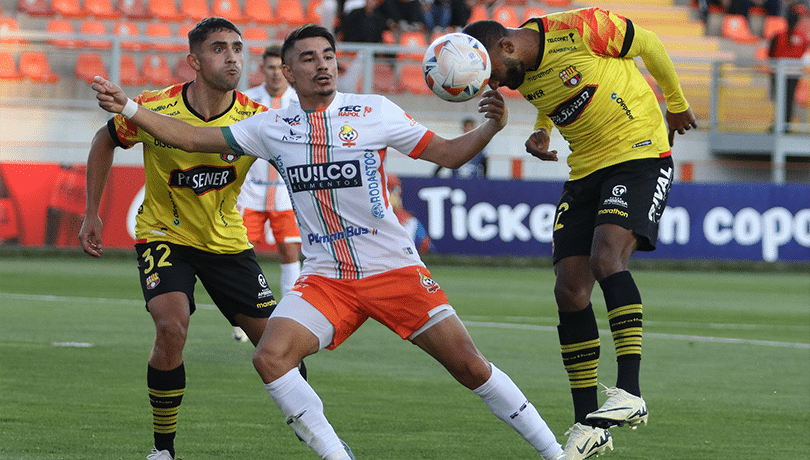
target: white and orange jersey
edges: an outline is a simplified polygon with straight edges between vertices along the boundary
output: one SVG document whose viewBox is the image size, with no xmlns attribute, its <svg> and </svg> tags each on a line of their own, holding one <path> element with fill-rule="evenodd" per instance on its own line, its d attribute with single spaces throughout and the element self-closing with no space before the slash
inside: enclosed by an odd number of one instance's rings
<svg viewBox="0 0 810 460">
<path fill-rule="evenodd" d="M 231 147 L 238 153 L 266 159 L 279 170 L 291 194 L 302 238 L 302 251 L 305 257 L 302 275 L 315 274 L 338 279 L 358 279 L 407 266 L 423 265 L 412 240 L 399 222 L 388 197 L 384 162 L 388 146 L 413 158 L 418 158 L 434 134 L 421 125 L 388 99 L 382 96 L 337 93 L 330 106 L 316 110 L 302 110 L 298 104 L 256 116 L 222 130 Z"/>
<path fill-rule="evenodd" d="M 237 201 L 239 207 L 263 212 L 286 211 L 293 208 L 284 182 L 276 170 L 267 161 L 256 161 L 248 172 Z M 298 104 L 297 93 L 290 86 L 280 97 L 273 97 L 268 93 L 264 84 L 246 90 L 244 94 L 253 100 L 271 109 L 285 108 L 292 103 Z"/>
</svg>

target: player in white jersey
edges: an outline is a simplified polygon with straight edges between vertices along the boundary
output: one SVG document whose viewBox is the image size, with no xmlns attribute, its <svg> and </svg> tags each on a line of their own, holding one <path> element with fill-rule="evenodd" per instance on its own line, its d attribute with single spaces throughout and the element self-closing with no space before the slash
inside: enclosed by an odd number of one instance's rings
<svg viewBox="0 0 810 460">
<path fill-rule="evenodd" d="M 242 215 L 250 242 L 256 247 L 263 241 L 271 242 L 269 236 L 265 238 L 265 228 L 269 227 L 277 248 L 281 274 L 280 279 L 280 292 L 282 296 L 292 288 L 301 271 L 299 257 L 301 240 L 292 206 L 285 183 L 276 170 L 268 162 L 256 161 L 249 169 L 237 200 L 237 207 Z M 271 109 L 287 107 L 292 103 L 298 104 L 297 94 L 288 84 L 281 71 L 281 44 L 273 44 L 264 49 L 262 56 L 261 72 L 266 79 L 262 84 L 247 90 L 243 93 L 253 100 Z M 244 343 L 249 337 L 236 325 L 233 329 L 233 338 Z"/>
<path fill-rule="evenodd" d="M 433 356 L 462 384 L 479 396 L 497 417 L 514 429 L 546 459 L 564 460 L 562 449 L 544 420 L 511 379 L 481 355 L 438 284 L 431 277 L 386 200 L 384 158 L 388 147 L 448 168 L 457 168 L 475 156 L 506 123 L 507 111 L 498 91 L 486 91 L 478 107 L 487 120 L 475 130 L 448 141 L 432 133 L 383 96 L 336 93 L 335 38 L 322 26 L 304 25 L 287 36 L 282 52 L 285 77 L 299 95 L 300 105 L 268 112 L 220 130 L 199 129 L 137 106 L 118 87 L 97 76 L 93 86 L 102 109 L 122 114 L 157 138 L 183 150 L 240 153 L 268 159 L 286 177 L 301 231 L 305 258 L 303 272 L 292 291 L 279 302 L 254 355 L 254 364 L 268 391 L 294 431 L 324 460 L 352 459 L 324 415 L 322 401 L 297 370 L 297 362 L 321 349 L 336 347 L 369 318 L 373 318 Z"/>
</svg>

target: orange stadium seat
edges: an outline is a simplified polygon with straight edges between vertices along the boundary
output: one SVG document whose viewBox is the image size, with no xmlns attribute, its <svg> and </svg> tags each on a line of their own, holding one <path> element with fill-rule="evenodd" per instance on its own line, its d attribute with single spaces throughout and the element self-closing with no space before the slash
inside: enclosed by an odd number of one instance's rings
<svg viewBox="0 0 810 460">
<path fill-rule="evenodd" d="M 421 62 L 425 50 L 429 44 L 424 33 L 417 31 L 410 31 L 401 33 L 399 40 L 399 45 L 405 47 L 414 48 L 418 51 L 406 52 L 401 52 L 397 54 L 397 60 L 416 60 Z"/>
<path fill-rule="evenodd" d="M 22 79 L 23 75 L 18 71 L 14 56 L 9 52 L 0 52 L 0 79 L 13 81 Z"/>
<path fill-rule="evenodd" d="M 732 14 L 726 14 L 722 21 L 721 34 L 724 37 L 739 43 L 755 43 L 758 41 L 758 37 L 751 33 L 746 17 L 742 15 Z"/>
<path fill-rule="evenodd" d="M 249 20 L 258 24 L 269 25 L 276 24 L 278 21 L 268 0 L 245 0 L 244 11 Z"/>
<path fill-rule="evenodd" d="M 483 20 L 487 20 L 490 19 L 487 9 L 481 4 L 477 4 L 472 7 L 470 16 L 467 23 L 471 23 Z"/>
<path fill-rule="evenodd" d="M 211 11 L 213 16 L 223 17 L 237 24 L 247 23 L 248 19 L 245 15 L 243 15 L 239 1 L 235 0 L 212 0 Z"/>
<path fill-rule="evenodd" d="M 515 8 L 509 5 L 496 5 L 492 12 L 492 19 L 500 23 L 504 26 L 510 28 L 517 28 L 520 24 L 520 19 Z"/>
<path fill-rule="evenodd" d="M 421 65 L 412 63 L 402 65 L 399 74 L 399 83 L 403 90 L 409 93 L 423 95 L 433 94 L 425 81 Z"/>
<path fill-rule="evenodd" d="M 24 51 L 20 57 L 20 70 L 23 75 L 35 82 L 50 83 L 55 83 L 59 81 L 59 77 L 52 69 L 44 52 Z"/>
<path fill-rule="evenodd" d="M 196 72 L 188 63 L 185 56 L 179 58 L 175 66 L 174 70 L 174 74 L 177 82 L 184 82 L 191 81 L 196 79 Z"/>
<path fill-rule="evenodd" d="M 186 51 L 188 50 L 187 45 L 188 39 L 188 35 L 189 31 L 193 29 L 197 22 L 188 21 L 184 21 L 179 25 L 177 30 L 176 37 L 182 40 L 183 46 L 183 50 Z"/>
<path fill-rule="evenodd" d="M 116 19 L 120 18 L 121 14 L 113 5 L 111 0 L 84 0 L 83 8 L 89 16 L 98 18 L 111 19 Z"/>
<path fill-rule="evenodd" d="M 77 57 L 75 67 L 75 76 L 88 83 L 92 83 L 95 76 L 101 76 L 104 78 L 109 78 L 109 75 L 107 71 L 101 54 L 94 52 L 82 52 Z"/>
<path fill-rule="evenodd" d="M 507 4 L 520 6 L 524 6 L 527 4 L 527 0 L 505 0 L 506 5 Z"/>
<path fill-rule="evenodd" d="M 147 0 L 119 0 L 118 5 L 118 9 L 123 15 L 125 17 L 132 19 L 151 19 L 152 16 L 147 7 Z"/>
<path fill-rule="evenodd" d="M 63 17 L 70 18 L 81 18 L 86 17 L 87 13 L 82 7 L 79 0 L 52 0 L 51 5 L 55 12 Z"/>
<path fill-rule="evenodd" d="M 180 11 L 186 15 L 189 18 L 195 21 L 198 21 L 206 17 L 210 17 L 211 15 L 207 0 L 180 0 Z"/>
<path fill-rule="evenodd" d="M 153 17 L 165 21 L 178 22 L 186 19 L 186 15 L 179 10 L 174 0 L 149 0 L 148 6 L 148 10 Z"/>
<path fill-rule="evenodd" d="M 392 31 L 386 29 L 382 34 L 382 43 L 386 44 L 390 44 L 392 45 L 397 43 L 396 38 L 396 37 Z"/>
<path fill-rule="evenodd" d="M 277 16 L 280 23 L 291 26 L 298 26 L 306 23 L 306 16 L 300 0 L 277 0 L 276 9 Z"/>
<path fill-rule="evenodd" d="M 138 24 L 133 21 L 123 20 L 125 21 L 119 21 L 114 24 L 112 33 L 121 37 L 121 48 L 130 51 L 141 51 L 147 49 L 149 45 L 148 43 L 139 41 L 137 39 L 140 35 L 140 30 Z M 126 39 L 123 37 L 130 37 L 134 39 Z"/>
<path fill-rule="evenodd" d="M 49 20 L 46 31 L 53 34 L 58 34 L 71 35 L 75 33 L 72 22 L 69 19 L 53 18 Z M 79 48 L 84 46 L 84 44 L 81 40 L 72 38 L 54 38 L 48 40 L 47 43 L 54 45 L 60 48 L 73 49 Z"/>
<path fill-rule="evenodd" d="M 15 18 L 9 17 L 0 17 L 0 43 L 11 43 L 20 44 L 25 43 L 25 40 L 19 37 L 12 37 L 11 34 L 19 33 L 20 29 L 19 25 Z"/>
<path fill-rule="evenodd" d="M 159 38 L 172 39 L 175 37 L 168 23 L 162 22 L 152 22 L 147 25 L 145 32 L 145 35 L 151 38 Z M 150 42 L 150 48 L 157 51 L 178 52 L 188 49 L 185 44 L 171 42 L 167 41 L 156 41 Z"/>
<path fill-rule="evenodd" d="M 269 36 L 265 27 L 257 26 L 247 26 L 242 32 L 244 41 L 252 43 L 247 47 L 250 54 L 261 55 L 265 48 L 269 44 L 270 40 Z"/>
<path fill-rule="evenodd" d="M 373 83 L 372 87 L 374 92 L 383 93 L 393 93 L 398 92 L 398 87 L 396 83 L 396 76 L 391 66 L 387 64 L 379 63 L 374 65 Z"/>
<path fill-rule="evenodd" d="M 763 27 L 763 37 L 768 40 L 782 32 L 787 30 L 788 26 L 786 18 L 781 16 L 766 16 L 764 20 Z"/>
<path fill-rule="evenodd" d="M 148 83 L 162 88 L 174 84 L 176 80 L 173 74 L 165 56 L 161 54 L 152 54 L 144 57 L 142 64 L 142 72 Z"/>
<path fill-rule="evenodd" d="M 79 33 L 86 35 L 107 35 L 107 29 L 103 21 L 92 19 L 86 19 L 81 22 L 79 29 Z M 111 42 L 106 39 L 100 39 L 88 38 L 85 42 L 85 47 L 96 49 L 111 49 Z"/>
<path fill-rule="evenodd" d="M 140 86 L 145 84 L 146 80 L 145 79 L 139 70 L 133 54 L 122 54 L 120 58 L 120 83 L 124 85 Z"/>
<path fill-rule="evenodd" d="M 555 7 L 566 7 L 570 6 L 571 2 L 571 0 L 545 0 L 545 3 L 550 6 Z"/>
<path fill-rule="evenodd" d="M 55 13 L 48 0 L 19 0 L 17 6 L 18 11 L 26 14 L 30 16 L 42 16 L 49 17 L 54 15 Z"/>
<path fill-rule="evenodd" d="M 538 6 L 531 6 L 524 8 L 522 20 L 524 23 L 530 19 L 540 17 L 546 15 L 547 11 L 543 8 Z"/>
<path fill-rule="evenodd" d="M 323 19 L 323 0 L 309 0 L 308 5 L 307 3 L 306 19 L 308 23 L 321 24 Z"/>
</svg>

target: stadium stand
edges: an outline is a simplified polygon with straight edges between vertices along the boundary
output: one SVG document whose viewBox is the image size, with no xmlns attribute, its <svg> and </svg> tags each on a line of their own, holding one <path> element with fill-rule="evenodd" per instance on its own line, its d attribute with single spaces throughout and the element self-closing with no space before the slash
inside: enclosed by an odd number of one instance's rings
<svg viewBox="0 0 810 460">
<path fill-rule="evenodd" d="M 406 92 L 418 95 L 428 95 L 432 94 L 425 81 L 421 66 L 420 64 L 410 63 L 399 66 L 399 86 Z"/>
<path fill-rule="evenodd" d="M 492 19 L 499 22 L 506 27 L 515 28 L 521 24 L 520 17 L 515 8 L 507 4 L 503 4 L 501 5 L 496 5 L 492 11 Z"/>
<path fill-rule="evenodd" d="M 171 38 L 175 37 L 169 24 L 165 22 L 150 22 L 147 26 L 145 33 L 146 36 L 154 38 L 160 37 Z M 186 49 L 186 45 L 179 43 L 175 43 L 167 41 L 154 41 L 150 43 L 150 48 L 155 51 L 178 52 Z"/>
<path fill-rule="evenodd" d="M 106 78 L 110 77 L 101 54 L 94 52 L 82 52 L 77 56 L 75 64 L 75 74 L 77 78 L 84 81 L 89 84 L 93 82 L 94 77 L 97 75 Z"/>
<path fill-rule="evenodd" d="M 523 9 L 522 22 L 526 22 L 527 20 L 545 15 L 547 12 L 545 9 L 539 6 L 531 5 L 533 6 L 528 6 Z"/>
<path fill-rule="evenodd" d="M 15 34 L 20 32 L 20 28 L 16 19 L 12 17 L 0 17 L 0 43 L 11 44 L 21 44 L 25 43 L 25 40 L 18 36 L 12 36 Z"/>
<path fill-rule="evenodd" d="M 189 65 L 187 61 L 185 56 L 179 58 L 175 65 L 174 70 L 174 74 L 178 82 L 182 82 L 191 81 L 196 78 L 196 72 Z"/>
<path fill-rule="evenodd" d="M 141 71 L 148 84 L 161 88 L 171 85 L 177 82 L 164 54 L 151 54 L 145 56 L 142 62 Z"/>
<path fill-rule="evenodd" d="M 120 78 L 123 85 L 138 86 L 146 84 L 146 80 L 139 70 L 134 55 L 125 53 L 120 56 Z"/>
<path fill-rule="evenodd" d="M 148 43 L 138 40 L 138 37 L 141 35 L 139 26 L 137 22 L 129 20 L 123 20 L 121 21 L 117 21 L 113 26 L 112 33 L 121 37 L 121 47 L 123 50 L 136 52 L 145 50 L 149 47 Z M 130 37 L 133 39 L 124 39 L 123 37 Z"/>
<path fill-rule="evenodd" d="M 268 44 L 269 44 L 270 40 L 266 27 L 256 26 L 247 26 L 242 31 L 243 39 L 248 46 L 249 53 L 256 55 L 261 55 Z"/>
<path fill-rule="evenodd" d="M 277 17 L 280 23 L 289 26 L 297 27 L 306 23 L 306 15 L 304 9 L 300 0 L 276 0 L 276 9 Z"/>
<path fill-rule="evenodd" d="M 59 76 L 53 72 L 45 53 L 38 51 L 23 51 L 20 56 L 20 73 L 32 81 L 39 83 L 55 83 L 59 81 Z"/>
<path fill-rule="evenodd" d="M 193 21 L 198 21 L 206 17 L 211 17 L 211 12 L 207 0 L 180 0 L 180 11 Z"/>
<path fill-rule="evenodd" d="M 383 63 L 378 63 L 374 65 L 373 86 L 373 91 L 375 92 L 389 94 L 398 92 L 398 88 L 396 76 L 393 68 L 391 65 Z"/>
<path fill-rule="evenodd" d="M 396 57 L 397 61 L 405 61 L 409 60 L 421 62 L 424 55 L 424 50 L 429 44 L 424 33 L 417 31 L 409 31 L 401 33 L 398 41 L 399 45 L 408 48 L 413 48 L 417 50 L 412 52 L 403 52 L 397 53 Z"/>
<path fill-rule="evenodd" d="M 322 0 L 309 0 L 307 4 L 307 8 L 306 13 L 307 22 L 312 23 L 320 24 L 322 23 L 324 3 Z M 323 24 L 327 27 L 329 25 Z"/>
<path fill-rule="evenodd" d="M 148 4 L 148 11 L 154 18 L 165 21 L 175 22 L 179 22 L 186 19 L 186 15 L 180 11 L 174 0 L 150 0 Z"/>
<path fill-rule="evenodd" d="M 248 17 L 243 14 L 239 1 L 235 0 L 213 0 L 211 7 L 212 15 L 223 17 L 237 24 L 244 24 L 248 22 Z"/>
<path fill-rule="evenodd" d="M 7 81 L 18 81 L 23 79 L 23 75 L 19 71 L 14 57 L 10 52 L 0 51 L 0 80 Z"/>
<path fill-rule="evenodd" d="M 740 43 L 755 43 L 760 39 L 751 32 L 746 17 L 742 15 L 732 14 L 726 14 L 723 20 L 721 32 L 722 36 L 724 37 Z"/>
<path fill-rule="evenodd" d="M 788 29 L 788 26 L 786 18 L 781 16 L 766 16 L 763 23 L 762 33 L 762 37 L 767 40 L 769 40 L 776 35 Z"/>
<path fill-rule="evenodd" d="M 19 0 L 17 6 L 18 12 L 31 16 L 50 17 L 54 15 L 55 13 L 48 0 Z"/>
<path fill-rule="evenodd" d="M 97 18 L 108 19 L 117 19 L 121 17 L 121 13 L 115 8 L 110 0 L 84 0 L 83 8 L 87 13 L 88 16 Z"/>
<path fill-rule="evenodd" d="M 475 4 L 471 9 L 471 13 L 467 23 L 470 23 L 482 20 L 486 20 L 490 19 L 489 13 L 484 5 L 480 4 Z"/>
<path fill-rule="evenodd" d="M 151 19 L 152 16 L 147 6 L 147 0 L 119 0 L 117 8 L 122 13 L 124 17 L 135 20 L 142 19 Z"/>
<path fill-rule="evenodd" d="M 78 32 L 89 37 L 84 42 L 84 46 L 92 49 L 107 50 L 111 48 L 111 43 L 108 39 L 94 38 L 91 36 L 100 36 L 107 35 L 108 32 L 105 23 L 99 20 L 93 19 L 86 19 L 81 22 Z"/>
<path fill-rule="evenodd" d="M 244 0 L 244 10 L 245 14 L 251 22 L 263 25 L 273 25 L 277 23 L 277 20 L 273 10 L 268 0 Z"/>
<path fill-rule="evenodd" d="M 58 15 L 67 18 L 83 18 L 87 16 L 87 12 L 83 9 L 79 0 L 52 0 L 51 6 Z"/>
<path fill-rule="evenodd" d="M 50 33 L 56 34 L 73 35 L 75 32 L 73 24 L 70 20 L 61 18 L 52 18 L 48 21 L 46 31 Z M 54 45 L 59 48 L 70 49 L 82 48 L 84 45 L 83 41 L 77 39 L 65 37 L 67 38 L 54 38 L 47 40 L 48 44 Z"/>
</svg>

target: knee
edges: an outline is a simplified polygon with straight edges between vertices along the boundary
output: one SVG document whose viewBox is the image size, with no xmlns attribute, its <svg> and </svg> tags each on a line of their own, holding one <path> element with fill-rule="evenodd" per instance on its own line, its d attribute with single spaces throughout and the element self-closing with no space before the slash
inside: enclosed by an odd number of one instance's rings
<svg viewBox="0 0 810 460">
<path fill-rule="evenodd" d="M 469 389 L 473 390 L 484 384 L 490 377 L 492 372 L 488 361 L 476 350 L 472 353 L 465 353 L 462 359 L 455 361 L 452 366 L 448 366 L 448 370 L 456 380 Z"/>
<path fill-rule="evenodd" d="M 155 343 L 166 349 L 182 349 L 187 337 L 188 326 L 183 321 L 172 319 L 167 319 L 156 322 L 156 334 Z"/>
<path fill-rule="evenodd" d="M 557 304 L 560 311 L 574 311 L 586 307 L 590 301 L 591 290 L 585 287 L 581 284 L 572 284 L 559 282 L 555 284 L 554 293 Z"/>
<path fill-rule="evenodd" d="M 280 377 L 297 365 L 297 363 L 292 363 L 288 358 L 288 354 L 283 353 L 280 349 L 264 344 L 260 344 L 255 350 L 253 356 L 253 365 L 261 377 L 268 383 Z M 287 364 L 289 360 L 291 364 Z"/>
</svg>

